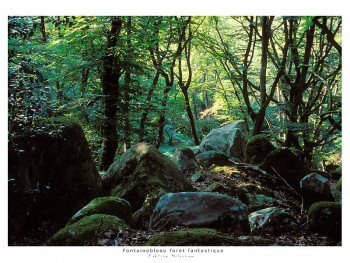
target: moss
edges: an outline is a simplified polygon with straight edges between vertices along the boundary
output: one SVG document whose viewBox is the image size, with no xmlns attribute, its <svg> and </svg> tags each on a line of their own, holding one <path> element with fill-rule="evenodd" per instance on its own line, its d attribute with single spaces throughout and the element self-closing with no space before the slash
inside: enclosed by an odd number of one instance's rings
<svg viewBox="0 0 350 263">
<path fill-rule="evenodd" d="M 313 204 L 310 208 L 308 212 L 308 217 L 309 223 L 308 225 L 310 230 L 315 233 L 318 233 L 337 238 L 341 238 L 341 207 L 342 209 L 341 203 L 325 201 L 321 201 Z"/>
<path fill-rule="evenodd" d="M 180 230 L 181 231 L 166 232 L 158 236 L 154 237 L 145 244 L 145 246 L 219 246 L 223 245 L 238 246 L 268 246 L 274 244 L 273 240 L 263 239 L 251 241 L 235 239 L 227 236 L 223 234 L 212 229 L 202 228 L 196 228 L 198 229 Z"/>
<path fill-rule="evenodd" d="M 246 155 L 249 162 L 254 164 L 258 164 L 262 162 L 269 153 L 276 149 L 273 145 L 264 135 L 258 134 L 249 139 L 246 145 Z"/>
<path fill-rule="evenodd" d="M 178 148 L 176 151 L 175 149 L 175 154 L 179 153 L 180 152 L 181 152 L 190 159 L 195 159 L 195 156 L 193 152 L 190 148 L 185 147 L 182 147 Z"/>
<path fill-rule="evenodd" d="M 50 246 L 81 246 L 85 245 L 96 238 L 98 234 L 105 230 L 112 231 L 116 234 L 123 228 L 129 228 L 129 225 L 127 224 L 121 219 L 115 216 L 110 215 L 98 214 L 87 216 L 81 219 L 73 224 L 68 225 L 62 229 L 57 232 L 53 237 L 48 240 L 46 244 Z"/>
<path fill-rule="evenodd" d="M 147 199 L 153 199 L 162 196 L 158 193 L 170 192 L 195 191 L 189 181 L 173 161 L 156 150 L 154 146 L 145 143 L 141 143 L 134 146 L 122 155 L 109 169 L 103 180 L 103 185 L 105 190 L 105 194 L 123 198 L 130 202 L 133 213 L 141 208 Z"/>
<path fill-rule="evenodd" d="M 83 208 L 78 212 L 70 219 L 68 223 L 72 224 L 84 217 L 95 214 L 102 214 L 113 215 L 118 217 L 123 220 L 131 226 L 133 225 L 132 215 L 130 205 L 126 200 L 115 197 L 98 197 L 91 201 L 88 205 Z"/>
<path fill-rule="evenodd" d="M 342 246 L 342 241 L 341 241 L 337 243 L 336 246 Z"/>
<path fill-rule="evenodd" d="M 336 187 L 335 188 L 336 190 L 341 191 L 342 191 L 342 176 L 337 183 Z"/>
</svg>

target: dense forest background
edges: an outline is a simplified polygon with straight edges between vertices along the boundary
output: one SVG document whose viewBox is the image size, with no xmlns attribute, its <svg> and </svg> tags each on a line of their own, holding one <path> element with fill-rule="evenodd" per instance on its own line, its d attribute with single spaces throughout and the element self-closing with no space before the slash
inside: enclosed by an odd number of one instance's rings
<svg viewBox="0 0 350 263">
<path fill-rule="evenodd" d="M 148 142 L 156 146 L 162 152 L 170 155 L 177 147 L 197 145 L 213 129 L 237 120 L 248 121 L 251 135 L 264 134 L 277 146 L 296 147 L 310 167 L 324 170 L 325 164 L 341 164 L 342 58 L 342 17 L 293 16 L 289 17 L 257 16 L 238 17 L 220 16 L 195 17 L 181 16 L 126 16 L 122 17 L 88 16 L 15 16 L 8 18 L 8 118 L 9 136 L 21 134 L 30 129 L 45 130 L 44 120 L 54 117 L 68 116 L 78 120 L 83 127 L 92 151 L 94 161 L 100 170 L 106 170 L 120 154 L 137 142 Z"/>
</svg>

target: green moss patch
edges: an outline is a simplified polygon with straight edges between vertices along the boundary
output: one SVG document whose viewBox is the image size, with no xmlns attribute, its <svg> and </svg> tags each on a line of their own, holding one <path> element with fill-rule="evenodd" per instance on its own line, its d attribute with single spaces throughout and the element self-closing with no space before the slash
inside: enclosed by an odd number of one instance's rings
<svg viewBox="0 0 350 263">
<path fill-rule="evenodd" d="M 310 208 L 308 213 L 309 225 L 308 223 L 309 229 L 313 232 L 322 234 L 339 239 L 341 238 L 341 210 L 342 208 L 341 203 L 324 201 L 322 201 L 313 204 Z"/>
<path fill-rule="evenodd" d="M 102 214 L 97 214 L 84 217 L 80 220 L 72 224 L 70 224 L 65 227 L 57 232 L 53 237 L 48 240 L 46 244 L 50 246 L 81 246 L 86 245 L 90 242 L 96 239 L 100 233 L 105 232 L 112 232 L 115 234 L 119 233 L 120 229 L 125 228 L 129 228 L 129 225 L 127 224 L 121 219 L 115 216 Z"/>
<path fill-rule="evenodd" d="M 212 229 L 202 228 L 195 228 L 195 229 L 175 231 L 171 232 L 166 232 L 160 235 L 153 238 L 146 243 L 145 246 L 220 246 L 224 245 L 235 246 L 268 246 L 274 244 L 273 240 L 263 239 L 251 241 L 235 239 L 227 236 L 223 234 Z"/>
<path fill-rule="evenodd" d="M 102 214 L 113 215 L 118 217 L 123 220 L 131 226 L 133 226 L 132 215 L 130 205 L 126 200 L 120 198 L 114 197 L 98 197 L 91 201 L 88 205 L 83 208 L 78 212 L 70 219 L 68 223 L 72 224 L 84 217 L 95 214 Z"/>
</svg>

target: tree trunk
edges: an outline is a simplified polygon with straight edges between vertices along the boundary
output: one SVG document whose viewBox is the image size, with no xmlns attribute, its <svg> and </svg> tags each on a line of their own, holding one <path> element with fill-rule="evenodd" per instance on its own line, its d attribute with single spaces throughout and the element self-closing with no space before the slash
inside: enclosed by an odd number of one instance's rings
<svg viewBox="0 0 350 263">
<path fill-rule="evenodd" d="M 104 98 L 104 109 L 105 121 L 103 133 L 104 140 L 104 144 L 101 163 L 101 170 L 107 170 L 114 160 L 115 153 L 117 149 L 118 145 L 118 137 L 116 132 L 117 124 L 117 120 L 116 115 L 118 107 L 119 93 L 119 82 L 120 74 L 118 71 L 114 55 L 109 51 L 117 45 L 117 38 L 120 32 L 122 24 L 122 21 L 120 17 L 112 19 L 111 28 L 107 38 L 107 42 L 106 53 L 103 59 L 103 71 L 101 79 Z"/>
<path fill-rule="evenodd" d="M 189 98 L 187 90 L 182 90 L 183 93 L 185 98 L 186 107 L 186 111 L 188 115 L 190 121 L 191 129 L 195 144 L 197 145 L 201 144 L 200 143 L 198 139 L 195 124 L 189 100 Z"/>
<path fill-rule="evenodd" d="M 43 43 L 47 43 L 46 31 L 45 26 L 45 18 L 44 16 L 40 16 L 40 28 L 42 36 L 42 41 Z"/>
<path fill-rule="evenodd" d="M 145 131 L 145 125 L 147 117 L 149 110 L 148 105 L 147 107 L 143 112 L 140 122 L 139 139 L 140 142 L 144 141 Z M 146 103 L 151 101 L 152 95 L 157 85 L 160 74 L 158 71 L 155 76 L 153 81 L 152 86 L 149 90 L 147 95 L 146 102 Z"/>
<path fill-rule="evenodd" d="M 158 122 L 158 136 L 157 141 L 155 146 L 158 150 L 163 140 L 164 132 L 165 120 L 166 106 L 168 95 L 169 90 L 170 92 L 170 87 L 166 87 L 164 90 L 163 98 L 162 103 L 162 109 Z"/>
</svg>

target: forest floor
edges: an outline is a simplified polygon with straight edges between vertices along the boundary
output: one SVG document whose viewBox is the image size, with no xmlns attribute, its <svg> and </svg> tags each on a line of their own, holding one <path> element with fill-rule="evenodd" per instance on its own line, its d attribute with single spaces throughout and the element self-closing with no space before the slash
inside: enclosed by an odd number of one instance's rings
<svg viewBox="0 0 350 263">
<path fill-rule="evenodd" d="M 232 173 L 232 170 L 222 169 L 203 169 L 196 171 L 185 173 L 186 177 L 191 178 L 195 172 L 199 171 L 204 174 L 205 181 L 193 183 L 193 185 L 198 191 L 207 192 L 209 186 L 216 183 L 224 187 L 230 181 L 231 185 L 240 186 L 253 186 L 257 189 L 263 185 L 269 185 L 268 189 L 273 192 L 275 198 L 281 201 L 288 206 L 287 209 L 293 213 L 297 220 L 298 225 L 294 230 L 281 235 L 276 235 L 269 233 L 262 233 L 258 235 L 253 234 L 241 236 L 230 233 L 227 233 L 228 236 L 244 240 L 257 240 L 263 238 L 272 239 L 276 245 L 287 246 L 332 246 L 336 245 L 336 241 L 324 236 L 314 234 L 307 230 L 307 218 L 305 213 L 301 213 L 301 199 L 289 189 L 287 185 L 281 180 L 278 177 L 264 174 L 252 167 L 239 166 L 231 168 L 240 172 Z M 9 241 L 9 245 L 14 246 L 40 246 L 44 245 L 46 241 L 64 225 L 54 224 L 47 224 L 13 237 Z M 105 244 L 92 244 L 90 245 L 134 246 L 141 246 L 153 237 L 163 233 L 162 231 L 146 231 L 140 230 L 124 229 L 118 236 L 117 240 L 105 240 Z M 210 191 L 216 193 L 224 193 L 233 197 L 237 198 L 236 194 L 227 192 L 227 188 L 223 187 L 217 191 Z M 188 229 L 185 227 L 176 227 L 169 230 L 171 231 Z M 221 244 L 224 246 L 230 244 Z"/>
</svg>

